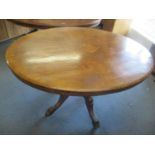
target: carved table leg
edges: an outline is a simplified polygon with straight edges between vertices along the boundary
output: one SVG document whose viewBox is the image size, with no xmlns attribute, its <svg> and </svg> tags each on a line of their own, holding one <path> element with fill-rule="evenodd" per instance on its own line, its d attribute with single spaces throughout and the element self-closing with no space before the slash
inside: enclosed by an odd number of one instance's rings
<svg viewBox="0 0 155 155">
<path fill-rule="evenodd" d="M 47 117 L 53 114 L 64 102 L 68 97 L 69 96 L 64 95 L 60 95 L 60 96 L 56 104 L 52 107 L 51 107 L 46 111 L 45 116 Z"/>
<path fill-rule="evenodd" d="M 93 126 L 94 128 L 98 128 L 99 126 L 99 122 L 96 117 L 93 110 L 93 100 L 91 96 L 84 96 L 85 101 L 87 109 L 88 109 L 89 114 L 92 121 Z"/>
</svg>

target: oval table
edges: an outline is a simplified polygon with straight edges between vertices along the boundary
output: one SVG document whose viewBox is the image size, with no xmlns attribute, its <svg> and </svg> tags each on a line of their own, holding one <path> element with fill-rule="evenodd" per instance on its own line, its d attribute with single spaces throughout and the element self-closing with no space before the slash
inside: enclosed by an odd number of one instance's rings
<svg viewBox="0 0 155 155">
<path fill-rule="evenodd" d="M 65 28 L 54 28 L 32 33 L 18 39 L 7 49 L 6 56 L 7 64 L 15 75 L 22 81 L 31 86 L 44 91 L 60 94 L 60 98 L 54 107 L 50 107 L 46 112 L 46 116 L 49 116 L 55 112 L 70 95 L 77 96 L 83 96 L 91 119 L 94 127 L 95 128 L 99 127 L 99 123 L 93 111 L 93 100 L 91 96 L 100 95 L 121 91 L 130 88 L 143 81 L 151 73 L 153 66 L 153 60 L 149 51 L 138 43 L 130 39 L 110 32 L 89 28 L 75 28 L 67 27 Z"/>
<path fill-rule="evenodd" d="M 84 27 L 96 27 L 100 24 L 102 20 L 100 19 L 11 19 L 13 20 L 9 20 L 15 22 L 19 24 L 26 25 L 24 26 L 29 26 L 37 28 L 42 28 L 59 27 L 64 27 L 68 26 L 73 27 L 73 26 Z"/>
</svg>

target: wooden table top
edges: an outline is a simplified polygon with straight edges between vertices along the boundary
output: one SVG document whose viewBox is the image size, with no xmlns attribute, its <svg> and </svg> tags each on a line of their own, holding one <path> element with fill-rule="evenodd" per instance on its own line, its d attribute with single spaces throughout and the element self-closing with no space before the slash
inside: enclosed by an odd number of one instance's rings
<svg viewBox="0 0 155 155">
<path fill-rule="evenodd" d="M 101 21 L 101 19 L 13 19 L 12 21 L 22 24 L 24 24 L 35 27 L 40 28 L 46 28 L 55 27 L 59 27 L 63 26 L 64 27 L 69 26 L 73 26 L 94 27 L 98 25 Z"/>
<path fill-rule="evenodd" d="M 7 62 L 10 68 L 17 77 L 26 83 L 34 87 L 44 90 L 61 94 L 80 95 L 97 95 L 120 91 L 131 87 L 141 82 L 151 73 L 153 66 L 153 60 L 149 51 L 138 43 L 132 40 L 122 36 L 101 30 L 89 28 L 54 28 L 32 33 L 18 39 L 8 48 L 6 55 Z"/>
</svg>

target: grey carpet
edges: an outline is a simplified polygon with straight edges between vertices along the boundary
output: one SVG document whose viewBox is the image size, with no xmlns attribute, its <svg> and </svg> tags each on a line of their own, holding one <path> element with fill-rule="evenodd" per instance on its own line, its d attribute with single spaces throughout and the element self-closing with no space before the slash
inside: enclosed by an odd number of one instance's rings
<svg viewBox="0 0 155 155">
<path fill-rule="evenodd" d="M 12 41 L 11 40 L 0 43 L 0 134 L 23 134 L 21 135 L 30 134 L 37 134 L 41 135 L 52 134 L 108 134 L 155 134 L 155 84 L 153 80 L 154 78 L 152 75 L 143 82 L 135 87 L 125 91 L 119 93 L 113 94 L 94 97 L 94 109 L 98 118 L 100 121 L 101 127 L 96 130 L 92 129 L 92 125 L 89 117 L 84 103 L 84 99 L 80 97 L 70 97 L 59 110 L 54 113 L 52 117 L 46 118 L 43 116 L 48 107 L 56 102 L 58 95 L 54 94 L 50 94 L 33 88 L 24 84 L 15 77 L 8 68 L 5 61 L 5 53 L 6 49 Z"/>
</svg>

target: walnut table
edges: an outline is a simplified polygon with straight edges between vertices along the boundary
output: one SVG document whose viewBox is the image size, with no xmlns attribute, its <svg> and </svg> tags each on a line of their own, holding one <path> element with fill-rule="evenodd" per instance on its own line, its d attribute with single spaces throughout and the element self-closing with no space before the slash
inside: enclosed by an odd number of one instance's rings
<svg viewBox="0 0 155 155">
<path fill-rule="evenodd" d="M 89 28 L 72 28 L 67 27 L 63 28 L 56 28 L 43 30 L 29 34 L 16 40 L 7 50 L 6 55 L 7 64 L 16 76 L 25 83 L 35 88 L 54 93 L 60 94 L 60 98 L 54 107 L 50 107 L 44 115 L 49 116 L 55 112 L 70 95 L 75 96 L 83 96 L 92 122 L 95 128 L 99 127 L 99 123 L 93 111 L 93 101 L 91 96 L 101 95 L 121 91 L 130 88 L 143 81 L 151 73 L 153 66 L 153 60 L 149 51 L 138 43 L 125 37 L 101 30 Z"/>
</svg>

